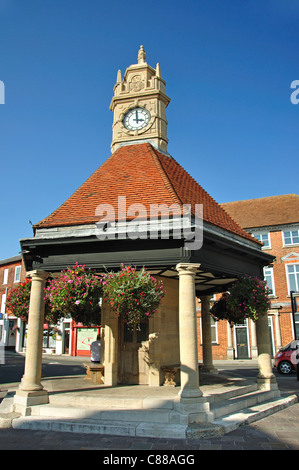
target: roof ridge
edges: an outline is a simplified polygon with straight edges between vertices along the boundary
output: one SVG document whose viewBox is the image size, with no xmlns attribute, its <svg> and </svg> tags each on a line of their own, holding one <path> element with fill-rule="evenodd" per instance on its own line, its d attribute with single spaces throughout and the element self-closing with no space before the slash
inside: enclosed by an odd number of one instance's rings
<svg viewBox="0 0 299 470">
<path fill-rule="evenodd" d="M 288 194 L 288 195 L 268 196 L 270 197 L 250 199 L 241 201 L 235 201 L 227 203 L 223 203 L 222 206 L 228 213 L 233 218 L 243 227 L 250 228 L 264 227 L 276 225 L 299 223 L 298 214 L 299 194 Z"/>
<path fill-rule="evenodd" d="M 294 196 L 299 197 L 299 195 L 295 193 L 291 193 L 287 194 L 277 195 L 267 196 L 256 198 L 245 199 L 239 200 L 231 201 L 220 203 L 220 205 L 236 203 L 240 203 L 254 201 L 269 199 L 277 198 Z"/>
<path fill-rule="evenodd" d="M 260 242 L 251 237 L 251 235 L 234 219 L 230 215 L 221 205 L 221 204 L 216 201 L 198 182 L 195 178 L 190 175 L 186 169 L 182 167 L 178 161 L 172 158 L 172 162 L 180 168 L 192 182 L 200 191 L 204 197 L 210 200 L 215 206 L 219 208 L 220 212 L 224 215 L 220 216 L 226 218 L 226 221 L 230 219 L 238 230 L 239 234 L 240 235 L 248 239 L 252 239 L 252 241 L 255 241 L 260 244 Z M 216 221 L 213 221 L 204 218 L 204 220 L 213 224 L 214 225 L 218 225 Z M 195 216 L 194 212 L 191 201 L 191 211 Z M 228 231 L 236 232 L 236 230 L 227 228 Z M 161 158 L 165 159 L 167 157 L 161 154 Z M 164 171 L 168 174 L 166 170 Z M 204 201 L 201 202 L 204 203 Z"/>
<path fill-rule="evenodd" d="M 183 203 L 181 199 L 178 195 L 172 183 L 163 166 L 161 163 L 160 158 L 157 154 L 161 153 L 150 144 L 146 144 L 150 147 L 150 153 L 152 153 L 154 158 L 153 159 L 157 167 L 159 172 L 164 180 L 166 180 L 166 186 L 169 191 L 170 189 L 170 191 L 176 200 L 176 204 L 177 202 L 182 208 L 183 204 Z"/>
</svg>

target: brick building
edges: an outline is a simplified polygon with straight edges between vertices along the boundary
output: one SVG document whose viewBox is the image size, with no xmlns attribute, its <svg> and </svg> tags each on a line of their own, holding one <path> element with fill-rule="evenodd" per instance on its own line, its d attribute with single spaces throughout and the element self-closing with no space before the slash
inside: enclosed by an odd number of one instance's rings
<svg viewBox="0 0 299 470">
<path fill-rule="evenodd" d="M 11 313 L 6 311 L 6 299 L 8 290 L 11 288 L 17 287 L 19 283 L 25 280 L 25 270 L 21 255 L 8 258 L 0 261 L 0 300 L 1 304 L 0 319 L 0 339 L 4 344 L 6 348 L 10 348 L 17 349 L 18 333 L 18 319 Z"/>
<path fill-rule="evenodd" d="M 268 314 L 268 318 L 272 349 L 272 356 L 282 346 L 299 336 L 299 314 L 292 315 L 291 298 L 290 291 L 299 292 L 299 196 L 295 194 L 285 195 L 239 201 L 222 204 L 226 212 L 243 228 L 264 244 L 263 251 L 275 256 L 274 263 L 264 268 L 264 275 L 271 292 L 271 308 Z M 250 321 L 245 320 L 243 324 L 237 325 L 230 331 L 225 322 L 215 322 L 212 326 L 213 355 L 214 359 L 224 359 L 228 357 L 243 358 L 256 358 L 255 325 Z"/>
</svg>

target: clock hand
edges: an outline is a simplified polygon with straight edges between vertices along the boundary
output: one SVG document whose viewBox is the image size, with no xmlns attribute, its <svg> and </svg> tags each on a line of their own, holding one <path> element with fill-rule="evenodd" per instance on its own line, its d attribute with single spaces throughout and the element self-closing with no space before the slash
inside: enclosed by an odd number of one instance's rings
<svg viewBox="0 0 299 470">
<path fill-rule="evenodd" d="M 134 120 L 138 125 L 139 122 L 143 122 L 145 120 L 143 119 L 138 118 L 138 112 L 136 109 L 136 118 Z"/>
</svg>

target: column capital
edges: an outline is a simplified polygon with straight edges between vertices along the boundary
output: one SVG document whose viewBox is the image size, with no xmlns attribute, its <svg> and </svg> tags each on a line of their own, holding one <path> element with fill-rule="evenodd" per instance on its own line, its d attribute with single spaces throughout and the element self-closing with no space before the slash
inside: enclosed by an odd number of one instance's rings
<svg viewBox="0 0 299 470">
<path fill-rule="evenodd" d="M 177 264 L 175 269 L 178 271 L 179 275 L 184 274 L 196 274 L 196 272 L 201 265 L 202 264 L 190 263 L 183 263 L 183 262 Z"/>
<path fill-rule="evenodd" d="M 26 277 L 36 280 L 40 280 L 43 281 L 50 277 L 50 273 L 42 270 L 33 270 L 31 271 L 27 271 L 26 273 Z"/>
</svg>

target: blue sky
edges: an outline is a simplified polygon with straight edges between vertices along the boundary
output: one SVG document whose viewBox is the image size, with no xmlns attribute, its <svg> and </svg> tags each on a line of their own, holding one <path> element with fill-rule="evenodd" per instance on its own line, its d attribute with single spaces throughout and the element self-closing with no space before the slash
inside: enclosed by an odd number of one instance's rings
<svg viewBox="0 0 299 470">
<path fill-rule="evenodd" d="M 154 67 L 159 62 L 171 101 L 167 109 L 169 146 L 168 151 L 211 195 L 218 202 L 222 202 L 298 192 L 299 106 L 291 103 L 291 81 L 299 79 L 299 4 L 298 0 L 158 0 L 149 2 L 109 0 L 0 0 L 0 80 L 5 84 L 5 104 L 0 105 L 0 147 L 2 192 L 1 203 L 0 260 L 15 255 L 20 251 L 19 240 L 33 235 L 29 219 L 34 224 L 51 213 L 85 181 L 110 155 L 112 114 L 109 108 L 118 69 L 124 74 L 126 67 L 137 62 L 138 47 L 143 43 L 147 56 L 147 62 Z"/>
</svg>

